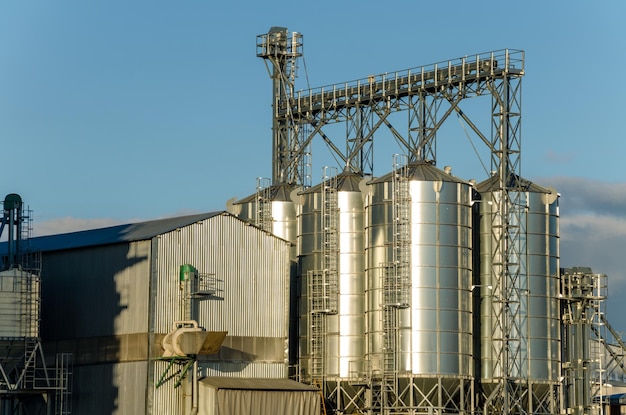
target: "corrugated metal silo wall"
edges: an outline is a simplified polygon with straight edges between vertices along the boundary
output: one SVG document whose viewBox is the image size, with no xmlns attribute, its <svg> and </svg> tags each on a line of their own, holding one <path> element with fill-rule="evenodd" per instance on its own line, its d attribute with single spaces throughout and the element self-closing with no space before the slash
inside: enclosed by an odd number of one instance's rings
<svg viewBox="0 0 626 415">
<path fill-rule="evenodd" d="M 457 179 L 448 178 L 439 190 L 435 190 L 436 182 L 417 177 L 410 180 L 410 227 L 408 228 L 410 244 L 410 269 L 407 276 L 410 280 L 410 305 L 399 309 L 396 325 L 397 343 L 395 365 L 405 373 L 421 377 L 472 378 L 471 288 L 471 224 L 469 192 L 468 185 Z M 366 271 L 368 278 L 368 353 L 372 369 L 380 371 L 388 370 L 385 365 L 386 344 L 393 321 L 385 316 L 383 303 L 385 298 L 381 275 L 385 272 L 384 267 L 394 261 L 394 224 L 393 183 L 384 178 L 371 183 L 371 196 L 366 208 L 368 212 L 367 248 L 368 267 Z M 433 167 L 428 167 L 429 171 L 437 172 Z"/>
<path fill-rule="evenodd" d="M 214 217 L 162 235 L 153 244 L 155 263 L 151 293 L 151 331 L 155 333 L 166 333 L 171 330 L 173 321 L 180 320 L 178 304 L 179 286 L 179 267 L 184 264 L 191 264 L 202 274 L 214 274 L 217 282 L 217 293 L 199 302 L 199 325 L 210 331 L 228 331 L 228 335 L 218 355 L 209 356 L 200 362 L 201 375 L 246 377 L 282 378 L 287 376 L 287 351 L 289 309 L 290 244 L 227 214 Z M 153 413 L 176 413 L 181 392 L 170 383 L 152 391 Z M 153 375 L 153 385 L 159 376 L 164 364 L 158 364 Z"/>
<path fill-rule="evenodd" d="M 72 352 L 74 362 L 72 399 L 74 415 L 87 414 L 92 415 L 144 413 L 145 408 L 148 361 L 148 307 L 150 264 L 150 240 L 119 244 L 45 253 L 42 258 L 42 316 L 41 329 L 44 353 L 48 356 L 49 368 L 53 365 L 55 353 Z"/>
</svg>

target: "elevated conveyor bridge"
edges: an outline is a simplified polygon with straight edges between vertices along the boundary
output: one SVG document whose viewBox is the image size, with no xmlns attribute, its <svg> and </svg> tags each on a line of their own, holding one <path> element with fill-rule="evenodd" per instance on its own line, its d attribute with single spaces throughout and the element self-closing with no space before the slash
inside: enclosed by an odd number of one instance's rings
<svg viewBox="0 0 626 415">
<path fill-rule="evenodd" d="M 464 98 L 484 94 L 485 87 L 480 85 L 489 80 L 515 75 L 522 76 L 524 69 L 524 51 L 507 49 L 490 52 L 396 72 L 370 76 L 366 78 L 297 92 L 279 103 L 278 115 L 284 117 L 290 116 L 296 119 L 309 120 L 313 117 L 330 121 L 342 121 L 342 110 L 360 106 L 370 106 L 382 101 L 395 103 L 403 98 L 413 95 L 440 95 L 447 91 L 455 91 L 462 94 Z M 395 107 L 399 111 L 407 108 Z"/>
<path fill-rule="evenodd" d="M 283 94 L 276 97 L 275 110 L 275 123 L 292 131 L 289 157 L 282 157 L 281 177 L 291 178 L 295 183 L 304 174 L 297 171 L 314 138 L 319 135 L 327 146 L 348 168 L 357 173 L 373 174 L 373 142 L 376 131 L 383 126 L 387 127 L 409 157 L 409 162 L 420 160 L 436 161 L 435 140 L 437 131 L 451 114 L 457 113 L 492 152 L 492 169 L 497 172 L 502 155 L 500 145 L 500 132 L 514 142 L 518 141 L 517 123 L 507 131 L 500 130 L 503 113 L 499 108 L 512 106 L 514 110 L 513 118 L 520 116 L 519 88 L 515 82 L 524 75 L 524 52 L 520 50 L 503 49 L 400 71 L 370 76 L 362 79 Z M 483 95 L 493 95 L 492 116 L 498 118 L 494 123 L 496 137 L 487 137 L 458 106 L 462 100 Z M 346 123 L 345 145 L 324 133 L 324 126 L 337 123 Z M 408 111 L 408 127 L 399 129 L 390 124 L 389 115 L 402 111 Z"/>
</svg>

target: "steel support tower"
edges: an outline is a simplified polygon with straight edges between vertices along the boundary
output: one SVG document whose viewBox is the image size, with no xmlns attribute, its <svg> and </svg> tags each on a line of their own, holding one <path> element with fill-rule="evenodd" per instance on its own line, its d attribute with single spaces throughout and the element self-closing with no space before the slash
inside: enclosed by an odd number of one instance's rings
<svg viewBox="0 0 626 415">
<path fill-rule="evenodd" d="M 489 146 L 491 150 L 491 167 L 498 177 L 498 186 L 491 194 L 491 203 L 497 208 L 491 218 L 492 239 L 493 243 L 491 252 L 492 312 L 494 320 L 492 349 L 495 357 L 494 380 L 498 382 L 487 398 L 485 411 L 495 413 L 510 413 L 521 414 L 532 412 L 533 397 L 529 387 L 524 350 L 527 340 L 522 326 L 524 313 L 527 308 L 527 279 L 522 275 L 525 251 L 521 241 L 525 231 L 524 216 L 526 208 L 525 191 L 522 184 L 520 168 L 521 108 L 521 73 L 509 71 L 509 55 L 505 57 L 502 77 L 487 81 L 485 85 L 492 97 L 492 137 Z"/>
<path fill-rule="evenodd" d="M 272 27 L 268 33 L 257 36 L 257 57 L 263 58 L 273 82 L 273 100 L 272 107 L 273 115 L 272 134 L 273 138 L 272 155 L 272 185 L 281 183 L 299 185 L 304 183 L 304 150 L 300 142 L 300 127 L 288 113 L 277 115 L 281 104 L 294 94 L 294 83 L 297 73 L 297 59 L 302 56 L 302 36 L 298 33 L 289 33 L 286 28 L 278 27 Z"/>
</svg>

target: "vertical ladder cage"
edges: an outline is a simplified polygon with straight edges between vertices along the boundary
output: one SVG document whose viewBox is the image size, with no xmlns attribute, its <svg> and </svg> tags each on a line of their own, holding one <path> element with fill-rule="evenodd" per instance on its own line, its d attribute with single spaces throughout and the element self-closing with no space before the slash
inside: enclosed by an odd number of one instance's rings
<svg viewBox="0 0 626 415">
<path fill-rule="evenodd" d="M 338 303 L 338 270 L 337 266 L 338 258 L 338 194 L 337 169 L 333 167 L 324 167 L 323 171 L 324 173 L 321 196 L 322 234 L 323 239 L 322 254 L 322 270 L 325 275 L 324 280 L 326 308 L 328 313 L 332 314 L 337 313 Z"/>
<path fill-rule="evenodd" d="M 321 269 L 308 272 L 309 290 L 309 310 L 310 314 L 309 333 L 311 364 L 311 377 L 313 382 L 319 384 L 322 390 L 325 390 L 325 350 L 327 326 L 327 315 L 338 313 L 338 297 L 339 293 L 338 278 L 338 194 L 337 169 L 333 167 L 323 167 L 323 179 L 320 191 L 320 216 L 321 256 L 320 261 Z"/>
<path fill-rule="evenodd" d="M 257 178 L 256 197 L 255 225 L 268 232 L 272 232 L 273 222 L 271 203 L 271 182 L 269 178 L 264 178 L 261 177 Z"/>
<path fill-rule="evenodd" d="M 395 155 L 392 182 L 392 202 L 393 224 L 392 261 L 382 265 L 382 305 L 383 348 L 383 373 L 381 387 L 381 404 L 383 413 L 402 405 L 398 388 L 398 360 L 399 356 L 398 341 L 400 325 L 399 310 L 410 307 L 410 253 L 411 239 L 410 232 L 411 216 L 410 212 L 411 208 L 410 186 L 408 164 L 408 158 L 403 155 Z"/>
</svg>

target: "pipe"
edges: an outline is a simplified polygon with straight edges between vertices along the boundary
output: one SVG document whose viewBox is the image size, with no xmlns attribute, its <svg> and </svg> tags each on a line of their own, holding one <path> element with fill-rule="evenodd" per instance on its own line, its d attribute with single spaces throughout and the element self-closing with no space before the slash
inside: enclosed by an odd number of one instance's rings
<svg viewBox="0 0 626 415">
<path fill-rule="evenodd" d="M 198 402 L 199 398 L 198 387 L 198 364 L 197 357 L 194 361 L 192 377 L 192 401 L 190 415 L 198 415 Z"/>
</svg>

